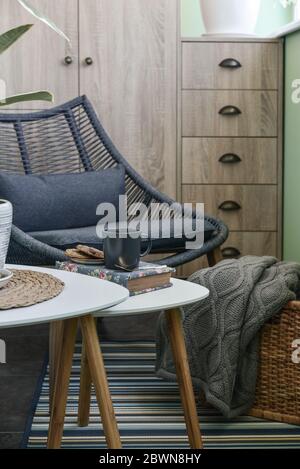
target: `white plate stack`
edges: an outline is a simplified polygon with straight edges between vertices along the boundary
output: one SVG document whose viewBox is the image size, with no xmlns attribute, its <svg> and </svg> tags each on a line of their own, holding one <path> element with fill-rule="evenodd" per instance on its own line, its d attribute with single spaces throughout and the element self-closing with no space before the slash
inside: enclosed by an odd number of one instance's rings
<svg viewBox="0 0 300 469">
<path fill-rule="evenodd" d="M 12 223 L 13 210 L 10 202 L 2 199 L 0 199 L 0 269 L 3 269 L 5 264 L 8 249 L 10 238 Z"/>
</svg>

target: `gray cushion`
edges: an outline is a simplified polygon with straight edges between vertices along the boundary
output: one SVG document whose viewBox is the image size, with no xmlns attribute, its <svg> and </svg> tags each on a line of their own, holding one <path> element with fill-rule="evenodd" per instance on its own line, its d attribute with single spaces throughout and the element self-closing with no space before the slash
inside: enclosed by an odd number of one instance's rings
<svg viewBox="0 0 300 469">
<path fill-rule="evenodd" d="M 8 200 L 12 203 L 14 211 L 13 221 L 16 226 L 26 232 L 69 229 L 96 225 L 100 218 L 96 216 L 96 207 L 103 202 L 110 202 L 118 209 L 118 196 L 125 194 L 125 172 L 122 165 L 101 171 L 70 174 L 40 175 L 20 175 L 0 172 L 0 198 Z"/>
<path fill-rule="evenodd" d="M 101 249 L 103 245 L 103 239 L 97 237 L 96 226 L 91 226 L 82 228 L 65 230 L 45 231 L 28 233 L 36 239 L 48 245 L 64 250 L 70 248 L 76 247 L 77 244 L 84 244 Z M 176 238 L 171 234 L 170 238 L 162 238 L 161 233 L 154 239 L 152 239 L 152 252 L 163 252 L 183 250 L 185 248 L 186 238 Z M 206 219 L 204 229 L 205 229 L 204 238 L 206 242 L 213 236 L 215 229 L 213 225 Z M 143 240 L 144 248 L 148 243 L 148 239 Z"/>
<path fill-rule="evenodd" d="M 48 245 L 62 249 L 66 249 L 74 247 L 78 244 L 83 244 L 95 247 L 99 247 L 100 243 L 102 247 L 102 241 L 97 237 L 96 230 L 96 226 L 91 226 L 87 227 L 83 227 L 75 229 L 54 230 L 33 232 L 27 233 L 34 238 Z"/>
</svg>

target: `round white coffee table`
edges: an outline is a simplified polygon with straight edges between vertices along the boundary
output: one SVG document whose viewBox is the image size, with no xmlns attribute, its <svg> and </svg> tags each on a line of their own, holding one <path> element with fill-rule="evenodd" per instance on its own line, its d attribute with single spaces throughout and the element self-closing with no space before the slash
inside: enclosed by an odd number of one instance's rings
<svg viewBox="0 0 300 469">
<path fill-rule="evenodd" d="M 126 300 L 129 296 L 128 290 L 116 284 L 96 278 L 58 270 L 44 268 L 9 265 L 7 269 L 32 270 L 53 275 L 65 283 L 65 287 L 61 294 L 50 300 L 28 307 L 0 311 L 0 328 L 15 327 L 48 322 L 53 326 L 50 339 L 51 363 L 51 368 L 55 370 L 54 389 L 48 439 L 48 448 L 59 448 L 61 443 L 70 376 L 79 318 L 84 341 L 86 345 L 86 354 L 89 361 L 93 382 L 97 393 L 98 403 L 107 440 L 109 447 L 120 448 L 120 440 L 102 357 L 94 318 L 92 314 Z"/>
<path fill-rule="evenodd" d="M 99 279 L 65 271 L 53 269 L 16 265 L 6 265 L 6 269 L 27 270 L 31 270 L 46 273 L 53 275 L 65 283 L 65 287 L 61 294 L 54 298 L 48 301 L 28 307 L 19 308 L 7 310 L 2 310 L 0 314 L 0 328 L 15 327 L 61 320 L 83 316 L 119 303 L 130 297 L 128 290 L 113 283 L 102 280 L 99 284 Z"/>
<path fill-rule="evenodd" d="M 199 285 L 185 281 L 176 279 L 172 279 L 172 287 L 144 294 L 131 297 L 125 301 L 108 309 L 94 313 L 94 317 L 110 317 L 143 314 L 155 311 L 163 310 L 165 311 L 175 367 L 179 386 L 189 440 L 191 448 L 196 449 L 202 448 L 202 441 L 194 394 L 183 333 L 181 312 L 179 308 L 185 305 L 192 304 L 202 300 L 209 296 L 209 291 L 205 288 Z M 81 368 L 81 376 L 78 420 L 79 426 L 87 426 L 89 419 L 91 384 L 93 380 L 90 360 L 86 357 L 85 352 L 88 348 L 84 338 Z"/>
</svg>

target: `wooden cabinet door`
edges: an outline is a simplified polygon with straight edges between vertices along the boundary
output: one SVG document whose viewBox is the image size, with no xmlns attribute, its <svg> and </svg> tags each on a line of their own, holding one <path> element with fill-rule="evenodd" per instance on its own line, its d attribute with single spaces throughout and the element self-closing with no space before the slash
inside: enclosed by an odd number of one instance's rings
<svg viewBox="0 0 300 469">
<path fill-rule="evenodd" d="M 221 42 L 217 43 L 195 42 L 184 42 L 182 52 L 182 61 L 183 89 L 221 89 L 276 90 L 278 87 L 279 66 L 278 53 L 279 43 L 261 43 Z M 225 62 L 231 59 L 233 67 L 229 67 Z"/>
<path fill-rule="evenodd" d="M 182 138 L 182 180 L 183 184 L 277 184 L 277 138 L 199 138 Z"/>
<path fill-rule="evenodd" d="M 0 56 L 0 78 L 6 82 L 7 95 L 11 95 L 38 90 L 48 90 L 54 93 L 55 106 L 77 96 L 79 92 L 78 55 L 78 5 L 77 0 L 31 0 L 31 4 L 46 15 L 58 25 L 71 40 L 71 47 L 65 40 L 46 25 L 33 17 L 15 1 L 9 0 L 1 0 L 0 31 L 2 32 L 26 23 L 33 23 L 34 25 L 17 43 Z M 42 109 L 50 107 L 54 104 L 37 101 L 14 105 L 15 109 Z M 72 64 L 66 65 L 64 60 L 66 56 L 71 56 L 73 60 Z M 4 107 L 0 111 L 14 108 L 10 106 L 9 108 Z"/>
<path fill-rule="evenodd" d="M 182 192 L 183 201 L 190 203 L 205 203 L 205 213 L 223 220 L 232 231 L 276 231 L 278 227 L 277 213 L 278 213 L 277 203 L 278 195 L 276 185 L 182 185 Z"/>
<path fill-rule="evenodd" d="M 178 4 L 177 0 L 79 0 L 80 36 L 80 94 L 86 94 L 94 105 L 103 125 L 117 147 L 134 168 L 157 188 L 172 196 L 176 196 L 176 146 L 177 66 Z M 85 60 L 88 56 L 93 60 L 88 66 Z"/>
<path fill-rule="evenodd" d="M 182 93 L 182 132 L 184 137 L 273 137 L 277 136 L 278 130 L 278 124 L 277 120 L 278 110 L 278 96 L 277 91 L 227 90 L 184 90 Z"/>
<path fill-rule="evenodd" d="M 278 256 L 278 234 L 275 232 L 237 232 L 231 231 L 228 238 L 221 248 L 222 254 L 225 259 L 251 255 L 252 256 Z M 187 264 L 183 266 L 181 272 L 183 276 L 188 277 L 200 269 L 208 267 L 207 259 L 204 255 L 202 258 Z"/>
</svg>

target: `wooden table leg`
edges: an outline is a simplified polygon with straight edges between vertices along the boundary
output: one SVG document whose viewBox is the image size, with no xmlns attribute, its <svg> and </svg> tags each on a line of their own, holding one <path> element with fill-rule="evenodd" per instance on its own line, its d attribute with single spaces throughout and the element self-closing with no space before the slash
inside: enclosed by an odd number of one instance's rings
<svg viewBox="0 0 300 469">
<path fill-rule="evenodd" d="M 55 382 L 55 377 L 61 352 L 62 337 L 64 321 L 55 321 L 50 323 L 49 340 L 49 412 L 51 416 L 51 414 Z"/>
<path fill-rule="evenodd" d="M 88 426 L 89 422 L 90 408 L 91 395 L 92 383 L 90 371 L 87 358 L 85 341 L 83 338 L 82 343 L 81 370 L 80 377 L 80 387 L 78 409 L 78 426 L 83 427 Z"/>
<path fill-rule="evenodd" d="M 108 384 L 102 354 L 100 348 L 98 336 L 94 319 L 91 315 L 80 318 L 80 320 L 83 338 L 84 339 L 86 352 L 92 380 L 95 390 L 102 421 L 103 428 L 107 443 L 109 449 L 119 449 L 122 447 L 118 428 L 111 397 Z"/>
<path fill-rule="evenodd" d="M 61 351 L 57 366 L 52 407 L 48 437 L 48 443 L 47 445 L 49 449 L 56 449 L 60 448 L 62 439 L 65 415 L 70 377 L 71 373 L 73 356 L 77 331 L 78 319 L 76 318 L 64 320 L 63 332 L 61 344 Z"/>
<path fill-rule="evenodd" d="M 174 309 L 166 312 L 166 316 L 167 320 L 170 339 L 179 387 L 184 411 L 185 419 L 190 445 L 192 449 L 201 449 L 203 446 L 196 406 L 190 371 L 183 332 L 181 313 L 179 309 Z"/>
</svg>

